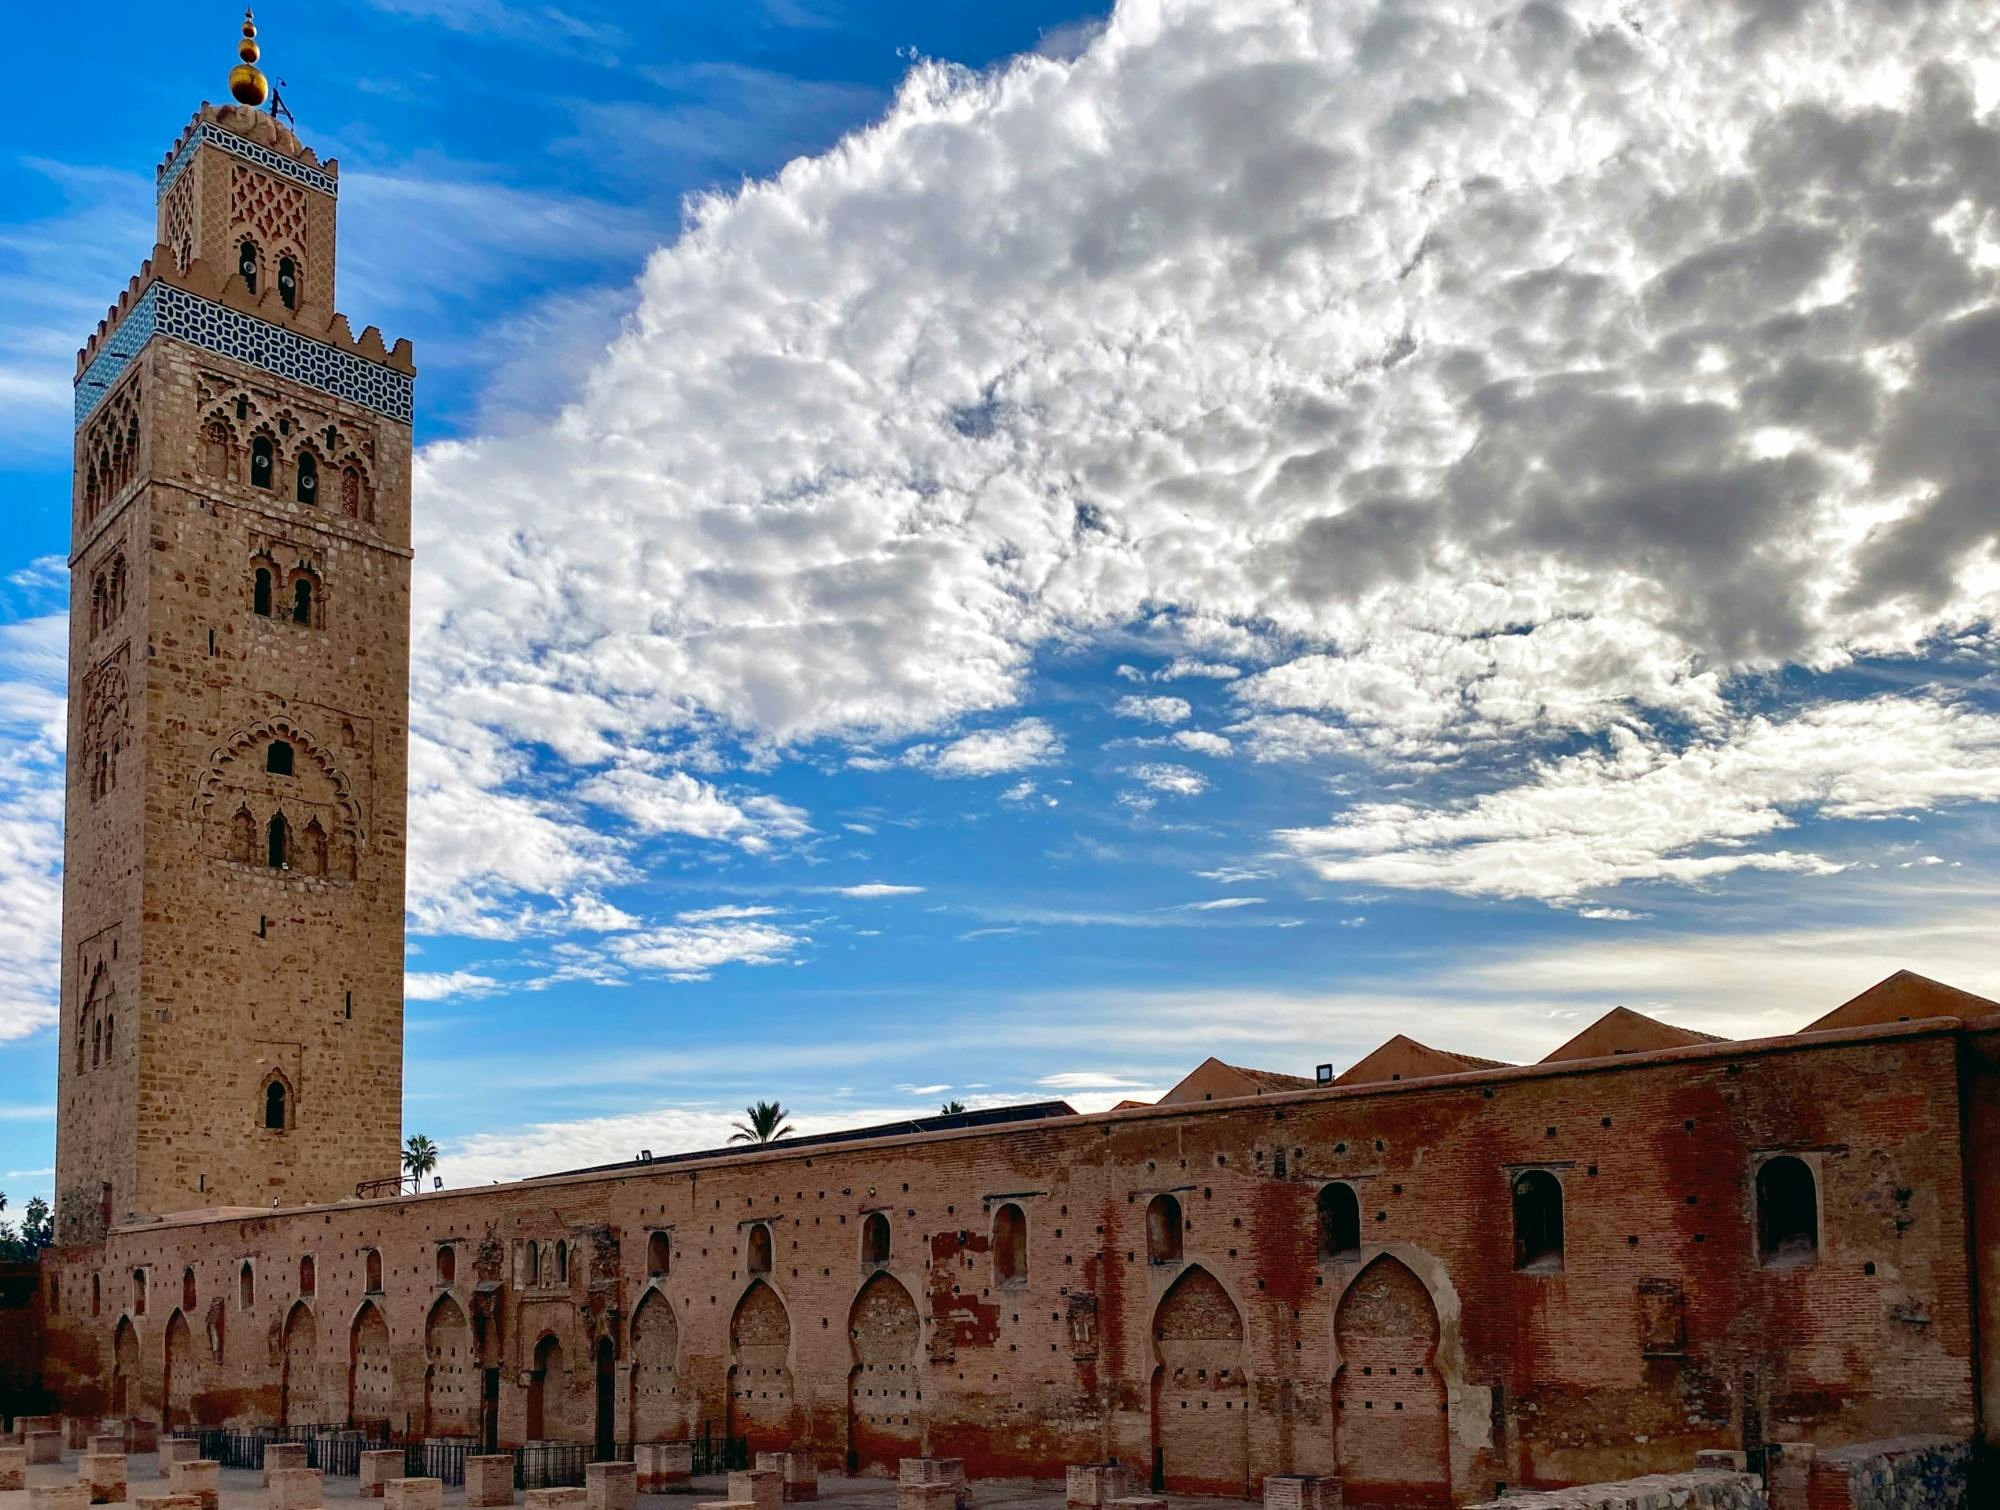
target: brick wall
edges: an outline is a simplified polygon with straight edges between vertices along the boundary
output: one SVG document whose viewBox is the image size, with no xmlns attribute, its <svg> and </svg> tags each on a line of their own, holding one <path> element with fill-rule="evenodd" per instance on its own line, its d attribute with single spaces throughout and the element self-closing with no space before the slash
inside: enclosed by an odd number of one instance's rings
<svg viewBox="0 0 2000 1510">
<path fill-rule="evenodd" d="M 1474 1510 L 1631 1510 L 1631 1506 L 1679 1510 L 1767 1510 L 1767 1500 L 1758 1479 L 1747 1473 L 1690 1472 L 1647 1476 L 1619 1482 L 1578 1486 L 1557 1491 L 1511 1494 Z"/>
</svg>

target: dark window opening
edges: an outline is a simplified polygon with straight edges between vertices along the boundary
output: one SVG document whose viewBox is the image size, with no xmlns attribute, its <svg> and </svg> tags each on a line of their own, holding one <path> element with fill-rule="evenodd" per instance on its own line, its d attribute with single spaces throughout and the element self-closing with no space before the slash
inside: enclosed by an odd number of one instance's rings
<svg viewBox="0 0 2000 1510">
<path fill-rule="evenodd" d="M 258 567 L 254 574 L 253 597 L 253 611 L 260 616 L 270 617 L 272 610 L 272 573 L 268 568 Z"/>
<path fill-rule="evenodd" d="M 296 477 L 296 497 L 298 502 L 310 505 L 316 502 L 318 477 L 316 457 L 309 451 L 303 451 L 298 458 Z"/>
<path fill-rule="evenodd" d="M 653 1232 L 648 1241 L 647 1265 L 649 1277 L 659 1277 L 668 1275 L 670 1252 L 668 1235 L 664 1232 Z"/>
<path fill-rule="evenodd" d="M 239 246 L 239 273 L 245 283 L 247 290 L 253 295 L 256 291 L 258 272 L 258 253 L 254 243 L 246 239 Z"/>
<path fill-rule="evenodd" d="M 365 1288 L 368 1293 L 379 1293 L 382 1288 L 382 1262 L 379 1250 L 370 1249 L 366 1254 L 365 1267 Z"/>
<path fill-rule="evenodd" d="M 277 285 L 281 300 L 287 309 L 297 309 L 297 271 L 294 259 L 288 256 L 281 256 L 278 264 Z"/>
<path fill-rule="evenodd" d="M 267 864 L 273 868 L 286 868 L 288 863 L 288 838 L 286 820 L 281 813 L 271 819 L 267 833 Z"/>
<path fill-rule="evenodd" d="M 274 1080 L 266 1087 L 264 1098 L 264 1126 L 267 1130 L 284 1131 L 287 1125 L 286 1089 L 282 1081 Z"/>
<path fill-rule="evenodd" d="M 566 1241 L 560 1240 L 556 1245 L 555 1254 L 556 1284 L 565 1286 L 569 1280 L 569 1253 Z"/>
<path fill-rule="evenodd" d="M 748 1236 L 748 1272 L 752 1274 L 769 1274 L 772 1267 L 772 1240 L 768 1227 L 758 1224 L 751 1227 Z"/>
<path fill-rule="evenodd" d="M 273 483 L 275 454 L 272 440 L 268 436 L 260 435 L 253 438 L 251 449 L 251 483 L 262 489 L 270 489 Z"/>
<path fill-rule="evenodd" d="M 1167 1264 L 1181 1261 L 1183 1254 L 1183 1213 L 1179 1202 L 1173 1195 L 1164 1193 L 1153 1198 L 1147 1209 L 1146 1228 L 1149 1261 L 1156 1264 Z"/>
<path fill-rule="evenodd" d="M 294 774 L 294 748 L 288 741 L 273 741 L 267 748 L 266 769 L 268 773 L 290 776 Z"/>
<path fill-rule="evenodd" d="M 301 577 L 294 582 L 292 617 L 294 622 L 303 625 L 310 625 L 312 621 L 312 606 L 313 592 L 312 583 L 309 578 Z"/>
<path fill-rule="evenodd" d="M 192 1267 L 184 1268 L 182 1287 L 182 1311 L 191 1317 L 196 1309 L 197 1303 L 197 1290 L 195 1274 Z"/>
<path fill-rule="evenodd" d="M 133 1296 L 132 1311 L 135 1316 L 144 1316 L 146 1312 L 147 1288 L 145 1269 L 138 1269 L 133 1272 Z"/>
<path fill-rule="evenodd" d="M 314 1259 L 310 1254 L 300 1257 L 298 1287 L 300 1297 L 313 1297 L 316 1290 L 316 1271 Z"/>
<path fill-rule="evenodd" d="M 437 1249 L 435 1265 L 436 1281 L 439 1286 L 449 1286 L 455 1282 L 455 1250 L 450 1244 L 443 1244 Z"/>
<path fill-rule="evenodd" d="M 1003 1284 L 1025 1282 L 1028 1272 L 1027 1222 L 1023 1208 L 1008 1202 L 995 1213 L 992 1245 L 995 1282 Z"/>
<path fill-rule="evenodd" d="M 1360 1248 L 1361 1217 L 1358 1199 L 1352 1187 L 1342 1183 L 1327 1185 L 1319 1194 L 1318 1203 L 1321 1257 L 1335 1259 L 1357 1256 Z"/>
<path fill-rule="evenodd" d="M 1513 1188 L 1514 1244 L 1514 1268 L 1531 1272 L 1557 1272 L 1563 1268 L 1564 1224 L 1562 1187 L 1554 1175 L 1545 1170 L 1529 1170 L 1516 1177 Z"/>
<path fill-rule="evenodd" d="M 862 1231 L 862 1261 L 867 1264 L 877 1264 L 886 1263 L 890 1257 L 891 1237 L 890 1225 L 887 1216 L 881 1212 L 869 1213 L 864 1221 Z"/>
<path fill-rule="evenodd" d="M 246 1310 L 253 1309 L 255 1302 L 255 1285 L 253 1265 L 247 1259 L 241 1266 L 239 1277 L 239 1304 L 241 1309 Z"/>
<path fill-rule="evenodd" d="M 1807 1264 L 1816 1260 L 1818 1245 L 1818 1219 L 1816 1186 L 1812 1171 L 1802 1159 L 1787 1155 L 1766 1159 L 1756 1174 L 1757 1223 L 1760 1264 L 1776 1267 Z"/>
</svg>

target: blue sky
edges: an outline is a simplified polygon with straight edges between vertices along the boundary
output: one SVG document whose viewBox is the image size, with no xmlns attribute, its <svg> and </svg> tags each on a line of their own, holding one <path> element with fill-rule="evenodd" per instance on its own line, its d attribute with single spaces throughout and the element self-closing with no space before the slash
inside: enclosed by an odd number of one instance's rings
<svg viewBox="0 0 2000 1510">
<path fill-rule="evenodd" d="M 1350 1061 L 1395 1031 L 1504 1059 L 1534 1059 L 1617 1002 L 1723 1034 L 1786 1031 L 1901 965 L 1991 994 L 2000 717 L 1995 691 L 1992 383 L 2000 371 L 1995 19 L 1976 3 L 1904 9 L 1846 0 L 1809 31 L 1768 6 L 1640 4 L 1133 2 L 1108 15 L 1029 5 L 616 5 L 384 0 L 260 10 L 267 59 L 311 144 L 342 161 L 342 307 L 416 343 L 420 375 L 407 1128 L 441 1142 L 447 1179 L 478 1180 L 712 1142 L 751 1096 L 780 1096 L 808 1127 L 1054 1094 L 1089 1108 L 1156 1094 L 1207 1054 L 1297 1072 Z M 23 69 L 0 169 L 0 726 L 0 1190 L 46 1194 L 52 1150 L 70 358 L 150 243 L 152 165 L 228 68 L 234 15 L 114 4 L 93 13 L 90 67 Z M 23 58 L 74 58 L 74 18 L 35 10 L 15 26 Z M 80 70 L 99 84 L 87 106 L 57 93 Z"/>
</svg>

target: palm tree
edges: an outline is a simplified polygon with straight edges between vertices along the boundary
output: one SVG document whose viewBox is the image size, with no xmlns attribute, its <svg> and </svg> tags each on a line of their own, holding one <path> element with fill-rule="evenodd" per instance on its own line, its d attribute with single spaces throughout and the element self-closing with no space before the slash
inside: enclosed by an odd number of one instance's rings
<svg viewBox="0 0 2000 1510">
<path fill-rule="evenodd" d="M 962 1101 L 953 1099 L 941 1105 L 941 1115 L 953 1115 L 965 1113 L 966 1108 Z"/>
<path fill-rule="evenodd" d="M 438 1148 L 426 1135 L 412 1134 L 408 1140 L 402 1154 L 402 1166 L 419 1190 L 423 1179 L 433 1171 L 438 1161 Z"/>
<path fill-rule="evenodd" d="M 788 1124 L 789 1113 L 777 1102 L 759 1101 L 744 1110 L 747 1121 L 734 1124 L 735 1129 L 728 1142 L 766 1144 L 791 1134 L 795 1129 Z"/>
</svg>

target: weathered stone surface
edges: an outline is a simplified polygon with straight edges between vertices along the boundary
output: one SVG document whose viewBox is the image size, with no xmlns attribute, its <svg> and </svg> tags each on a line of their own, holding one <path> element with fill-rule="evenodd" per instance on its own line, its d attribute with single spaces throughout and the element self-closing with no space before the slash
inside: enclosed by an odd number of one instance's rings
<svg viewBox="0 0 2000 1510">
<path fill-rule="evenodd" d="M 192 1438 L 165 1437 L 159 1440 L 157 1448 L 157 1473 L 161 1479 L 170 1479 L 172 1466 L 177 1463 L 195 1462 L 199 1457 L 199 1442 Z"/>
<path fill-rule="evenodd" d="M 443 1481 L 434 1477 L 395 1477 L 383 1481 L 383 1510 L 441 1510 L 443 1495 Z"/>
<path fill-rule="evenodd" d="M 303 1466 L 270 1468 L 267 1449 L 267 1486 L 269 1498 L 269 1510 L 320 1510 L 325 1494 L 322 1473 Z"/>
<path fill-rule="evenodd" d="M 168 1482 L 170 1490 L 176 1496 L 192 1496 L 199 1500 L 203 1510 L 215 1510 L 218 1502 L 220 1482 L 220 1468 L 217 1462 L 210 1460 L 176 1461 L 169 1466 Z"/>
<path fill-rule="evenodd" d="M 515 1460 L 512 1454 L 468 1455 L 465 1460 L 464 1504 L 477 1510 L 483 1507 L 512 1506 L 515 1501 Z"/>
<path fill-rule="evenodd" d="M 19 1491 L 26 1488 L 27 1452 L 24 1446 L 0 1446 L 0 1492 Z"/>
<path fill-rule="evenodd" d="M 524 1504 L 527 1510 L 586 1510 L 587 1494 L 583 1488 L 570 1487 L 530 1489 L 524 1492 Z"/>
<path fill-rule="evenodd" d="M 362 1497 L 379 1498 L 384 1497 L 384 1487 L 390 1480 L 404 1476 L 406 1464 L 405 1453 L 399 1449 L 364 1450 L 360 1455 L 358 1482 L 358 1492 Z"/>
<path fill-rule="evenodd" d="M 53 1486 L 31 1486 L 28 1491 L 29 1510 L 86 1510 L 90 1503 L 89 1488 L 82 1484 L 68 1484 Z"/>
<path fill-rule="evenodd" d="M 818 1468 L 812 1453 L 795 1450 L 758 1452 L 755 1461 L 756 1468 L 777 1471 L 782 1475 L 784 1500 L 789 1503 L 817 1501 L 818 1495 Z"/>
<path fill-rule="evenodd" d="M 585 1487 L 588 1510 L 635 1510 L 637 1499 L 636 1464 L 631 1462 L 614 1461 L 588 1464 L 585 1471 Z"/>
<path fill-rule="evenodd" d="M 58 1429 L 42 1429 L 25 1433 L 24 1440 L 29 1462 L 33 1466 L 60 1463 L 64 1448 L 64 1433 Z"/>
<path fill-rule="evenodd" d="M 1130 1495 L 1134 1486 L 1131 1471 L 1125 1465 L 1101 1464 L 1070 1465 L 1066 1474 L 1066 1501 L 1068 1506 L 1083 1510 L 1101 1510 L 1116 1500 Z"/>
<path fill-rule="evenodd" d="M 127 1459 L 122 1451 L 108 1453 L 87 1453 L 78 1458 L 79 1482 L 87 1488 L 91 1504 L 123 1504 L 127 1497 Z"/>
<path fill-rule="evenodd" d="M 693 1444 L 689 1442 L 638 1443 L 633 1448 L 639 1493 L 674 1492 L 688 1485 L 692 1477 Z"/>
<path fill-rule="evenodd" d="M 732 1472 L 728 1476 L 728 1498 L 732 1501 L 743 1501 L 753 1504 L 757 1510 L 779 1510 L 783 1502 L 783 1474 L 778 1470 L 757 1468 Z"/>
</svg>

